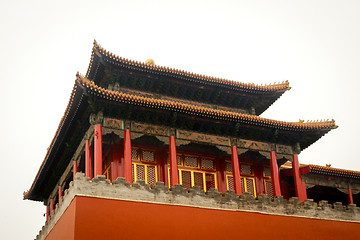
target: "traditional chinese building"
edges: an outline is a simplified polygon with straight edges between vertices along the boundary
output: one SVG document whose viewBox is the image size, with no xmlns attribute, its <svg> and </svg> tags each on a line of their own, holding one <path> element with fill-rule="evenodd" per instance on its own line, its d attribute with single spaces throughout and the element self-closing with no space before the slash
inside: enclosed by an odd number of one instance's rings
<svg viewBox="0 0 360 240">
<path fill-rule="evenodd" d="M 42 164 L 29 191 L 24 194 L 25 199 L 43 202 L 46 207 L 46 224 L 36 239 L 165 239 L 243 237 L 274 237 L 298 239 L 311 237 L 320 238 L 325 234 L 331 237 L 350 237 L 360 233 L 360 212 L 354 203 L 359 204 L 359 172 L 309 165 L 299 164 L 298 154 L 331 130 L 337 128 L 334 121 L 308 122 L 287 122 L 268 119 L 259 116 L 286 91 L 290 89 L 288 82 L 263 86 L 248 84 L 196 74 L 157 65 L 151 60 L 142 63 L 121 58 L 105 50 L 95 42 L 88 71 L 85 76 L 77 74 L 74 87 L 66 110 Z"/>
</svg>

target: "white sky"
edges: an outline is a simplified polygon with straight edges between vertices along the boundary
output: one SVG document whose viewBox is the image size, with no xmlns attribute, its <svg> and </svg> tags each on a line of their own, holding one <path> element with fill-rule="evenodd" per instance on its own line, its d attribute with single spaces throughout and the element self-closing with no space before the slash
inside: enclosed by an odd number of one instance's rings
<svg viewBox="0 0 360 240">
<path fill-rule="evenodd" d="M 242 1 L 94 1 L 15 1 L 0 1 L 1 52 L 0 56 L 1 108 L 0 140 L 1 152 L 0 168 L 2 172 L 0 179 L 0 239 L 34 239 L 43 224 L 45 208 L 41 203 L 22 200 L 22 193 L 30 187 L 54 135 L 69 99 L 77 70 L 85 76 L 90 57 L 94 38 L 106 49 L 120 56 L 140 61 L 152 57 L 157 64 L 207 75 L 245 82 L 263 84 L 289 80 L 292 89 L 286 93 L 261 116 L 269 118 L 288 121 L 330 119 L 334 118 L 339 126 L 299 155 L 300 163 L 326 164 L 331 163 L 333 167 L 360 170 L 360 160 L 358 155 L 359 115 L 360 37 L 360 1 L 307 0 L 297 1 L 284 0 Z"/>
</svg>

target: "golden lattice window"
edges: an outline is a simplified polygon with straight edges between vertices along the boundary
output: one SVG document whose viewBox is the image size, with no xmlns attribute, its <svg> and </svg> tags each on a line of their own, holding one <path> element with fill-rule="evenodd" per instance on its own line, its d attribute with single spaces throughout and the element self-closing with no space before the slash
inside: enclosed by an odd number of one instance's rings
<svg viewBox="0 0 360 240">
<path fill-rule="evenodd" d="M 191 167 L 198 167 L 198 162 L 197 158 L 193 157 L 190 157 L 186 156 L 185 159 L 185 165 Z"/>
<path fill-rule="evenodd" d="M 210 159 L 201 159 L 201 168 L 204 169 L 211 170 L 215 170 L 215 167 L 214 160 Z"/>
<path fill-rule="evenodd" d="M 154 152 L 150 151 L 143 151 L 142 153 L 143 157 L 143 161 L 154 162 L 155 162 L 155 156 Z"/>
<path fill-rule="evenodd" d="M 253 175 L 253 170 L 251 165 L 245 164 L 241 164 L 240 167 L 241 174 L 249 175 Z"/>
</svg>

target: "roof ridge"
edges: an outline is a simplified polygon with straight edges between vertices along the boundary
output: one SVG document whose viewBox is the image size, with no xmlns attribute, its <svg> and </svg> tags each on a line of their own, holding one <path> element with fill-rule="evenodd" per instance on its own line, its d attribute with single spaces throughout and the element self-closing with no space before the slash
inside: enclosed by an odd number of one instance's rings
<svg viewBox="0 0 360 240">
<path fill-rule="evenodd" d="M 139 67 L 144 68 L 149 70 L 153 70 L 162 72 L 166 72 L 196 79 L 202 81 L 211 82 L 220 84 L 229 85 L 240 88 L 249 89 L 255 91 L 286 91 L 291 89 L 290 85 L 288 80 L 272 84 L 259 84 L 238 82 L 238 81 L 204 75 L 183 70 L 167 67 L 168 66 L 151 65 L 141 62 L 135 60 L 131 60 L 118 56 L 102 47 L 95 39 L 93 43 L 92 53 L 89 66 L 87 72 L 86 77 L 89 77 L 90 71 L 94 58 L 94 54 L 97 50 L 100 54 L 104 55 L 112 60 L 120 62 L 135 67 Z"/>
</svg>

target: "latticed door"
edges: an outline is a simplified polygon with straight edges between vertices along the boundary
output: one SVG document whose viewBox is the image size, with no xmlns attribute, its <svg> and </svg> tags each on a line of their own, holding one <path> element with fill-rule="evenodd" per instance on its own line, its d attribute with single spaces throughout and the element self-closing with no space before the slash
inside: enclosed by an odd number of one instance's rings
<svg viewBox="0 0 360 240">
<path fill-rule="evenodd" d="M 145 181 L 146 184 L 152 185 L 156 183 L 158 179 L 157 176 L 157 168 L 155 154 L 153 151 L 138 149 L 132 149 L 132 161 L 133 161 L 132 165 L 133 181 L 135 182 L 140 180 Z"/>
<path fill-rule="evenodd" d="M 214 159 L 197 156 L 178 154 L 177 159 L 178 168 L 179 174 L 179 180 L 180 184 L 186 188 L 190 188 L 194 186 L 197 186 L 206 191 L 212 188 L 217 188 L 215 166 Z M 170 179 L 170 167 L 169 170 L 169 177 Z M 168 163 L 169 165 L 169 158 Z"/>
</svg>

